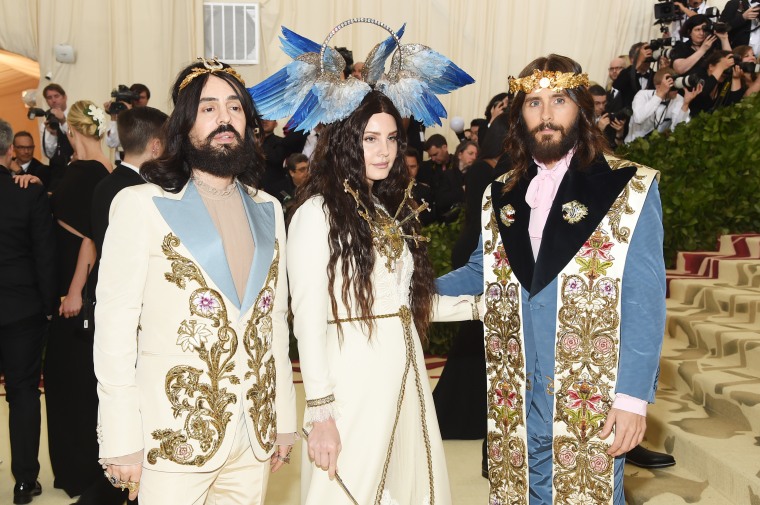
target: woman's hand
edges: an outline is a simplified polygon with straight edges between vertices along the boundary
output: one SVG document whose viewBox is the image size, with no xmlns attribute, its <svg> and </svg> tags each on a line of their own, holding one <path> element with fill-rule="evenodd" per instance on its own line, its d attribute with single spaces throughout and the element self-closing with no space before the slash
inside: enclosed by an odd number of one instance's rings
<svg viewBox="0 0 760 505">
<path fill-rule="evenodd" d="M 333 479 L 337 471 L 337 458 L 342 449 L 339 432 L 333 418 L 320 422 L 314 422 L 312 429 L 308 436 L 308 453 L 310 458 L 318 468 L 328 471 L 329 477 Z"/>
<path fill-rule="evenodd" d="M 273 473 L 277 471 L 285 464 L 290 464 L 290 454 L 293 447 L 292 445 L 278 445 L 277 448 L 272 456 L 270 461 L 271 471 Z"/>
<path fill-rule="evenodd" d="M 68 293 L 64 298 L 59 308 L 59 314 L 65 318 L 68 318 L 77 316 L 81 310 L 83 304 L 81 293 Z"/>
</svg>

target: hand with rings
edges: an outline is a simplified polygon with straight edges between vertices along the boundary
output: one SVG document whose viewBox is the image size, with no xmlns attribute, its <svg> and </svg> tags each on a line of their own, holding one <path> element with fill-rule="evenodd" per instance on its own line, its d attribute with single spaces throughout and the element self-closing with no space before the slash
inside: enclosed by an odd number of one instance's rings
<svg viewBox="0 0 760 505">
<path fill-rule="evenodd" d="M 108 480 L 111 485 L 122 490 L 129 490 L 129 500 L 136 500 L 139 490 L 139 485 L 142 469 L 142 464 L 135 465 L 107 465 L 104 475 Z"/>
<path fill-rule="evenodd" d="M 276 449 L 270 460 L 271 472 L 273 473 L 280 469 L 284 464 L 290 464 L 290 454 L 292 450 L 293 445 L 279 445 Z"/>
</svg>

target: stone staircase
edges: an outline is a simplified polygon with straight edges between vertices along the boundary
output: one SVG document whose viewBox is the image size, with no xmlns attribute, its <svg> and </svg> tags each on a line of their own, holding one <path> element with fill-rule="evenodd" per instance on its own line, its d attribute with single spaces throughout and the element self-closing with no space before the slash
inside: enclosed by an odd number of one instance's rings
<svg viewBox="0 0 760 505">
<path fill-rule="evenodd" d="M 677 462 L 675 467 L 651 471 L 626 465 L 626 497 L 629 504 L 665 505 L 686 503 L 740 505 L 760 505 L 760 234 L 725 235 L 720 238 L 717 252 L 679 253 L 677 268 L 668 272 L 667 320 L 661 362 L 661 369 L 656 403 L 649 406 L 648 427 L 645 446 L 673 454 Z"/>
</svg>

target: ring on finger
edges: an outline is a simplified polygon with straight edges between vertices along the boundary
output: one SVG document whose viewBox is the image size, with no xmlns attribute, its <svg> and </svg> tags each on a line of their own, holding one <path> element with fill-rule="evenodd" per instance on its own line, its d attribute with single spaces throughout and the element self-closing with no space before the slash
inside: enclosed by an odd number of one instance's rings
<svg viewBox="0 0 760 505">
<path fill-rule="evenodd" d="M 110 474 L 106 471 L 104 471 L 104 475 L 107 479 L 113 486 L 117 486 L 119 482 L 118 478 Z"/>
</svg>

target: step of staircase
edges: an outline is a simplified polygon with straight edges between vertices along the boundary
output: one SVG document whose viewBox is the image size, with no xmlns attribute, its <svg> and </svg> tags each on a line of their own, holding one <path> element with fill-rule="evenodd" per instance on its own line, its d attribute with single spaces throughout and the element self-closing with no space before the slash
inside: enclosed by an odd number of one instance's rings
<svg viewBox="0 0 760 505">
<path fill-rule="evenodd" d="M 758 430 L 751 430 L 746 422 L 737 416 L 726 416 L 712 409 L 713 404 L 708 401 L 708 409 L 694 403 L 691 397 L 661 383 L 656 403 L 649 406 L 646 446 L 653 447 L 662 447 L 676 458 L 676 466 L 668 469 L 645 471 L 653 474 L 653 482 L 642 481 L 641 486 L 653 487 L 655 491 L 639 491 L 636 481 L 630 482 L 630 477 L 625 477 L 636 492 L 629 500 L 630 504 L 644 504 L 705 503 L 727 505 L 757 505 L 760 501 L 760 439 Z M 664 493 L 669 491 L 684 501 L 665 501 Z M 659 501 L 644 501 L 648 496 L 658 496 Z M 634 470 L 626 469 L 626 474 Z"/>
<path fill-rule="evenodd" d="M 760 234 L 736 234 L 719 237 L 718 251 L 679 252 L 676 269 L 668 271 L 668 289 L 666 329 L 660 363 L 659 387 L 655 404 L 649 406 L 645 446 L 670 453 L 677 459 L 676 467 L 645 471 L 626 465 L 626 499 L 630 505 L 668 505 L 685 503 L 733 505 L 760 505 Z"/>
<path fill-rule="evenodd" d="M 760 370 L 746 366 L 751 362 L 754 367 L 758 360 L 756 346 L 760 346 L 760 335 L 748 333 L 744 341 L 736 340 L 737 352 L 727 356 L 714 356 L 684 345 L 676 339 L 665 338 L 660 364 L 659 386 L 671 388 L 683 398 L 687 398 L 700 408 L 707 408 L 712 413 L 732 419 L 732 421 L 760 434 Z M 747 347 L 750 347 L 751 358 L 747 357 Z"/>
<path fill-rule="evenodd" d="M 719 491 L 706 480 L 698 477 L 686 469 L 678 460 L 675 466 L 661 469 L 643 469 L 627 464 L 624 471 L 625 475 L 624 483 L 626 504 L 631 505 L 730 505 L 728 497 Z M 645 443 L 644 445 L 653 450 L 663 451 L 663 448 L 657 448 Z"/>
</svg>

